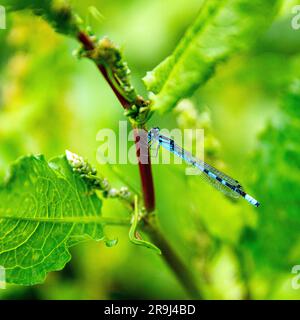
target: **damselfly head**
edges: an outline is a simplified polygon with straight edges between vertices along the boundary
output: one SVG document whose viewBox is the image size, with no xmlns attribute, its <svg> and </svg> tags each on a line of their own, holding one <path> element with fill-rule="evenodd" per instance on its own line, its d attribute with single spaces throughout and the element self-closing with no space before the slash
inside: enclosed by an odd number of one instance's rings
<svg viewBox="0 0 300 320">
<path fill-rule="evenodd" d="M 157 138 L 158 138 L 160 130 L 158 127 L 156 127 L 151 129 L 150 129 L 148 133 L 148 143 L 153 140 Z"/>
<path fill-rule="evenodd" d="M 153 137 L 157 137 L 158 136 L 160 132 L 160 128 L 158 127 L 154 127 L 156 128 L 152 128 L 150 131 Z"/>
</svg>

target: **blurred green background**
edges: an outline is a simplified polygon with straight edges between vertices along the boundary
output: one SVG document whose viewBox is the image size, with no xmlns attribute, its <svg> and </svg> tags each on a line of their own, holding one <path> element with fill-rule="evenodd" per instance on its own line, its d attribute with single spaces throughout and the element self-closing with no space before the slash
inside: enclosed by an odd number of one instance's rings
<svg viewBox="0 0 300 320">
<path fill-rule="evenodd" d="M 297 2 L 285 1 L 280 13 L 268 31 L 262 35 L 251 50 L 235 56 L 219 67 L 212 79 L 191 98 L 180 103 L 173 113 L 161 117 L 154 115 L 148 125 L 164 128 L 205 128 L 206 161 L 239 180 L 262 204 L 260 208 L 253 208 L 244 201 L 233 202 L 194 176 L 185 176 L 185 166 L 153 165 L 158 214 L 163 231 L 179 254 L 193 270 L 206 299 L 300 299 L 300 290 L 292 289 L 292 267 L 300 263 L 300 214 L 299 210 L 300 162 L 300 83 L 298 79 L 300 70 L 300 32 L 291 28 L 291 7 Z M 107 165 L 97 165 L 96 154 L 99 144 L 96 140 L 96 134 L 102 127 L 118 131 L 118 122 L 125 119 L 122 109 L 107 84 L 90 61 L 76 59 L 71 52 L 79 46 L 75 41 L 56 34 L 45 22 L 25 12 L 12 13 L 7 18 L 7 30 L 0 30 L 0 178 L 4 177 L 10 163 L 23 154 L 42 153 L 49 159 L 69 149 L 85 157 L 117 187 L 124 185 Z M 63 271 L 51 273 L 44 284 L 31 287 L 12 286 L 0 291 L 0 299 L 183 299 L 188 297 L 172 273 L 157 254 L 145 248 L 135 246 L 129 242 L 126 228 L 111 228 L 106 230 L 111 238 L 118 238 L 118 245 L 107 249 L 103 243 L 88 242 L 72 249 L 73 258 Z M 193 22 L 201 5 L 200 0 L 125 0 L 105 1 L 73 0 L 76 9 L 99 36 L 107 35 L 122 47 L 132 72 L 134 85 L 145 94 L 141 79 L 147 71 L 151 70 L 172 51 L 188 26 Z M 135 186 L 139 188 L 138 168 L 134 165 L 117 165 L 118 170 Z M 106 200 L 103 214 L 128 216 L 128 212 L 117 201 Z M 98 19 L 89 13 L 89 6 L 96 6 L 104 18 Z"/>
</svg>

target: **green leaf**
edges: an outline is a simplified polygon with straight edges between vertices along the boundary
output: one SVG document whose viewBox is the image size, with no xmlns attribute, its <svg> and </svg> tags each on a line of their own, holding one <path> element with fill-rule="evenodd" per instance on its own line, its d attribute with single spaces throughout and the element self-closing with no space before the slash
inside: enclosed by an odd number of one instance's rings
<svg viewBox="0 0 300 320">
<path fill-rule="evenodd" d="M 300 239 L 299 235 L 300 225 L 299 205 L 300 193 L 300 145 L 299 141 L 300 133 L 299 107 L 300 103 L 300 80 L 296 80 L 290 87 L 288 91 L 282 98 L 282 114 L 281 121 L 270 125 L 265 131 L 261 137 L 260 142 L 260 147 L 255 157 L 253 171 L 255 170 L 257 176 L 254 187 L 257 193 L 260 194 L 261 202 L 264 204 L 258 214 L 258 224 L 256 230 L 247 230 L 242 238 L 243 242 L 252 252 L 256 262 L 256 267 L 258 266 L 264 269 L 280 269 L 285 271 L 290 270 L 291 266 L 299 264 L 300 256 Z"/>
<path fill-rule="evenodd" d="M 72 170 L 65 156 L 56 158 L 48 163 L 43 156 L 26 156 L 13 163 L 8 180 L 0 188 L 0 263 L 6 270 L 7 282 L 25 285 L 31 285 L 43 282 L 48 271 L 62 270 L 71 257 L 68 248 L 82 241 L 90 239 L 99 240 L 103 239 L 103 221 L 101 215 L 102 202 L 80 176 Z"/>
<path fill-rule="evenodd" d="M 144 80 L 148 90 L 156 94 L 151 97 L 153 104 L 153 110 L 159 110 L 163 112 L 171 110 L 180 99 L 187 97 L 193 94 L 196 89 L 210 78 L 218 64 L 235 53 L 248 47 L 258 35 L 262 33 L 272 20 L 275 12 L 280 1 L 274 0 L 211 0 L 205 2 L 195 22 L 188 30 L 173 53 L 152 71 L 148 73 Z"/>
<path fill-rule="evenodd" d="M 72 11 L 69 2 L 70 1 L 60 0 L 5 0 L 1 3 L 11 11 L 29 9 L 33 11 L 35 15 L 41 16 L 51 24 L 56 31 L 63 34 L 72 36 L 76 37 L 79 30 L 79 26 L 81 22 L 79 18 Z"/>
</svg>

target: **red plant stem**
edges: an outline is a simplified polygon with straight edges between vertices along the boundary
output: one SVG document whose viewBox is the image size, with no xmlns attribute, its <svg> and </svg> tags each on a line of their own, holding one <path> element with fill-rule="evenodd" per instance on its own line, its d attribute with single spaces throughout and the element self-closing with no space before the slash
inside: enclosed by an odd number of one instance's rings
<svg viewBox="0 0 300 320">
<path fill-rule="evenodd" d="M 134 128 L 134 134 L 136 149 L 136 153 L 138 161 L 141 181 L 143 191 L 144 203 L 148 213 L 154 211 L 155 207 L 155 198 L 153 178 L 152 173 L 150 153 L 149 154 L 148 149 L 144 152 L 144 156 L 141 156 L 140 139 L 141 139 L 140 132 L 141 130 L 145 130 L 144 128 L 140 129 L 138 128 Z"/>
<path fill-rule="evenodd" d="M 162 253 L 165 260 L 174 272 L 178 279 L 187 290 L 193 298 L 202 298 L 199 292 L 195 281 L 189 271 L 178 256 L 173 250 L 164 236 L 159 230 L 159 228 L 155 225 L 156 217 L 151 223 L 150 220 L 151 214 L 146 216 L 145 227 L 153 241 L 162 249 Z M 146 160 L 140 153 L 140 146 L 139 142 L 141 138 L 140 130 L 145 128 L 139 128 L 135 127 L 134 132 L 135 142 L 139 167 L 139 171 L 141 180 L 145 207 L 148 213 L 151 213 L 155 208 L 155 198 L 151 164 L 149 152 L 146 153 Z M 131 105 L 117 90 L 109 78 L 106 69 L 101 65 L 96 65 L 114 92 L 124 109 L 129 109 Z M 89 36 L 82 32 L 78 33 L 78 40 L 82 43 L 86 50 L 93 50 L 95 47 Z"/>
<path fill-rule="evenodd" d="M 151 160 L 149 154 L 147 154 L 148 160 L 147 162 L 141 161 L 139 151 L 140 153 L 138 142 L 138 129 L 134 127 L 135 141 L 140 175 L 145 207 L 148 213 L 154 211 L 155 207 L 155 197 L 153 180 L 151 164 Z M 98 69 L 102 74 L 112 89 L 124 109 L 128 109 L 133 105 L 123 97 L 114 85 L 110 79 L 108 75 L 107 71 L 103 65 L 97 64 Z M 87 34 L 81 31 L 79 31 L 77 38 L 82 44 L 86 50 L 94 50 L 95 46 L 93 42 Z"/>
<path fill-rule="evenodd" d="M 108 74 L 104 66 L 100 64 L 97 65 L 97 66 L 100 72 L 101 72 L 105 79 L 109 84 L 124 109 L 127 109 L 131 107 L 131 103 L 128 102 L 120 93 L 115 87 L 111 81 L 108 76 Z M 78 37 L 78 39 L 83 45 L 86 50 L 91 50 L 95 49 L 95 45 L 94 44 L 91 40 L 88 35 L 87 35 L 83 32 L 79 32 Z"/>
</svg>

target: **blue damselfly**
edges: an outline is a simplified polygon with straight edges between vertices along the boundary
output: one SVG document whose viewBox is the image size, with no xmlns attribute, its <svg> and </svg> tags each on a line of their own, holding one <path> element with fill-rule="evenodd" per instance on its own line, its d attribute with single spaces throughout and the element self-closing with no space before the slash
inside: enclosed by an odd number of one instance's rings
<svg viewBox="0 0 300 320">
<path fill-rule="evenodd" d="M 150 145 L 153 141 L 157 141 L 160 146 L 171 152 L 181 158 L 187 163 L 195 167 L 201 171 L 203 175 L 208 181 L 212 185 L 225 194 L 233 198 L 237 198 L 241 196 L 251 204 L 257 207 L 259 206 L 259 202 L 244 191 L 242 187 L 237 180 L 234 179 L 221 172 L 203 161 L 194 157 L 193 155 L 185 150 L 175 143 L 175 141 L 161 134 L 159 128 L 152 128 L 148 133 L 148 145 Z"/>
</svg>

